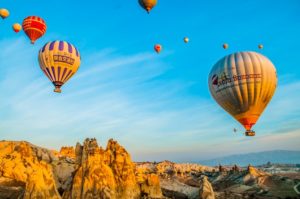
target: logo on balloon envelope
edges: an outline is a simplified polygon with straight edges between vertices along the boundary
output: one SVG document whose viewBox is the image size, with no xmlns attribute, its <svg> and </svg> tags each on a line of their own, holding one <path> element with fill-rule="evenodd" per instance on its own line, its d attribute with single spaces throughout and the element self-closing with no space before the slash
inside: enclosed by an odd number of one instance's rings
<svg viewBox="0 0 300 199">
<path fill-rule="evenodd" d="M 75 60 L 72 58 L 66 56 L 58 55 L 53 55 L 53 58 L 54 62 L 61 62 L 66 63 L 72 65 L 74 64 Z"/>
<path fill-rule="evenodd" d="M 227 88 L 228 88 L 242 84 L 247 83 L 242 80 L 253 80 L 256 82 L 262 78 L 261 74 L 251 74 L 237 75 L 229 76 L 224 72 L 223 74 L 219 76 L 216 74 L 213 75 L 211 79 L 212 80 L 212 84 L 217 92 L 218 92 Z"/>
</svg>

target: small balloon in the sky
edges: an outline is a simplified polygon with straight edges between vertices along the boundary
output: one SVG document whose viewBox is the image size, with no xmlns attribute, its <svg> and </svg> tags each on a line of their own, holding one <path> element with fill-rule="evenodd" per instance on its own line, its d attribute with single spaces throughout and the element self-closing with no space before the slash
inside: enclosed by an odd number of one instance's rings
<svg viewBox="0 0 300 199">
<path fill-rule="evenodd" d="M 10 13 L 9 12 L 7 9 L 2 8 L 1 10 L 0 8 L 0 15 L 2 19 L 4 19 L 8 17 Z"/>
<path fill-rule="evenodd" d="M 141 5 L 141 7 L 145 9 L 148 13 L 149 14 L 152 8 L 157 4 L 157 0 L 138 0 L 140 5 Z"/>
<path fill-rule="evenodd" d="M 189 38 L 187 37 L 185 37 L 184 40 L 185 43 L 188 43 L 189 42 Z"/>
<path fill-rule="evenodd" d="M 259 49 L 263 49 L 263 45 L 261 44 L 259 44 L 258 47 Z"/>
<path fill-rule="evenodd" d="M 160 53 L 162 49 L 162 46 L 160 44 L 156 44 L 154 47 L 154 50 L 158 53 Z"/>
<path fill-rule="evenodd" d="M 12 24 L 14 25 L 12 26 L 13 30 L 17 33 L 21 31 L 22 30 L 22 26 L 18 23 L 14 23 L 16 24 Z"/>
<path fill-rule="evenodd" d="M 225 43 L 222 45 L 224 49 L 228 49 L 229 45 L 226 43 Z"/>
<path fill-rule="evenodd" d="M 45 21 L 41 18 L 37 16 L 29 16 L 23 20 L 22 26 L 25 33 L 29 38 L 31 40 L 31 44 L 34 44 L 36 40 L 43 36 L 45 34 L 47 27 Z"/>
</svg>

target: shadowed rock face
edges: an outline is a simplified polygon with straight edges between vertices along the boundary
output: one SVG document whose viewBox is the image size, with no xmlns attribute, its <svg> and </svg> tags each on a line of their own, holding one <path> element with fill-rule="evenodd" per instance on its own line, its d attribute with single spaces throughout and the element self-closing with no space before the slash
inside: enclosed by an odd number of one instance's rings
<svg viewBox="0 0 300 199">
<path fill-rule="evenodd" d="M 35 198 L 51 198 L 55 199 L 61 198 L 57 190 L 50 163 L 54 158 L 48 150 L 36 147 L 26 142 L 10 142 L 2 141 L 0 144 L 0 198 L 22 198 L 26 199 Z"/>
</svg>

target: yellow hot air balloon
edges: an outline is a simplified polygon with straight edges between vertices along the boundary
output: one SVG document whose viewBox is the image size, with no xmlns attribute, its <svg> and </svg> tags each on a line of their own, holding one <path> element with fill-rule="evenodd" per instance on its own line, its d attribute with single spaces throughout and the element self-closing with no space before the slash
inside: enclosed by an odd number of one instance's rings
<svg viewBox="0 0 300 199">
<path fill-rule="evenodd" d="M 221 46 L 225 49 L 228 49 L 229 45 L 226 43 L 225 43 Z"/>
<path fill-rule="evenodd" d="M 150 13 L 150 10 L 157 4 L 157 0 L 139 0 L 139 3 L 141 6 L 142 7 L 149 13 Z"/>
<path fill-rule="evenodd" d="M 214 65 L 209 75 L 208 83 L 211 94 L 218 104 L 244 126 L 247 136 L 252 136 L 256 133 L 250 129 L 255 125 L 260 116 L 270 101 L 276 89 L 277 81 L 276 69 L 269 59 L 261 54 L 254 52 L 237 52 L 224 57 Z"/>
<path fill-rule="evenodd" d="M 258 47 L 259 49 L 263 49 L 263 45 L 261 44 L 259 44 Z"/>
<path fill-rule="evenodd" d="M 42 49 L 40 49 L 38 58 L 40 67 L 46 76 L 48 77 L 55 87 L 54 92 L 61 92 L 61 86 L 69 80 L 77 71 L 80 65 L 81 60 L 79 52 L 76 47 L 69 43 L 64 41 L 53 41 L 45 44 Z"/>
<path fill-rule="evenodd" d="M 12 25 L 14 26 L 12 27 L 15 32 L 18 33 L 21 29 L 22 31 L 22 26 L 20 24 L 16 23 Z"/>
<path fill-rule="evenodd" d="M 2 19 L 4 19 L 8 17 L 9 15 L 9 11 L 6 9 L 2 8 L 1 10 L 0 8 L 0 15 Z"/>
<path fill-rule="evenodd" d="M 188 43 L 189 42 L 189 38 L 187 37 L 185 37 L 184 40 L 185 43 Z"/>
</svg>

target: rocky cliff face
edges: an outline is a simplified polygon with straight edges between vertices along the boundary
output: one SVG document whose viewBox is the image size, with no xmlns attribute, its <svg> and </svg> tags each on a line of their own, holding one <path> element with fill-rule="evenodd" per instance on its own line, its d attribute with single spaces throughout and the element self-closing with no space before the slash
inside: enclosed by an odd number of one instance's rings
<svg viewBox="0 0 300 199">
<path fill-rule="evenodd" d="M 63 146 L 65 147 L 61 147 L 60 151 L 57 155 L 57 156 L 62 157 L 63 157 L 75 158 L 75 150 L 73 146 Z"/>
<path fill-rule="evenodd" d="M 83 145 L 77 143 L 76 147 L 63 147 L 59 152 L 52 150 L 52 151 L 38 147 L 26 142 L 10 142 L 4 141 L 0 142 L 0 198 L 21 199 L 38 198 L 63 199 L 84 199 L 89 198 L 106 199 L 114 199 L 163 198 L 159 182 L 159 177 L 152 173 L 146 173 L 137 172 L 135 165 L 132 161 L 128 152 L 114 140 L 109 140 L 106 149 L 99 147 L 96 139 L 86 139 Z"/>
<path fill-rule="evenodd" d="M 209 179 L 205 176 L 204 176 L 201 183 L 200 190 L 200 194 L 199 192 L 200 198 L 205 199 L 215 199 L 215 195 L 211 184 L 208 180 Z"/>
<path fill-rule="evenodd" d="M 251 166 L 247 168 L 241 168 L 235 165 L 231 166 L 208 167 L 195 164 L 178 164 L 167 161 L 156 163 L 133 163 L 128 152 L 114 140 L 109 140 L 105 149 L 101 148 L 95 139 L 86 139 L 83 144 L 77 143 L 76 147 L 64 147 L 58 152 L 35 146 L 27 142 L 16 142 L 0 141 L 0 198 L 19 199 L 63 199 L 140 199 L 201 199 L 268 198 L 295 198 L 299 196 L 294 187 L 299 187 L 299 180 L 269 174 Z"/>
<path fill-rule="evenodd" d="M 77 144 L 75 149 L 76 157 L 76 170 L 71 185 L 64 194 L 63 198 L 81 199 L 90 198 L 103 198 L 116 199 L 120 198 L 129 199 L 141 198 L 141 194 L 149 198 L 158 197 L 156 198 L 162 197 L 160 190 L 159 181 L 158 177 L 154 175 L 146 176 L 142 182 L 136 180 L 135 171 L 135 166 L 130 157 L 128 152 L 114 140 L 109 140 L 106 149 L 99 147 L 97 141 L 94 139 L 86 139 L 83 145 Z"/>
<path fill-rule="evenodd" d="M 3 193 L 6 198 L 22 198 L 26 199 L 35 198 L 51 198 L 56 199 L 61 198 L 57 190 L 51 166 L 48 164 L 56 158 L 48 150 L 36 147 L 26 142 L 10 142 L 2 141 L 0 144 L 0 189 Z"/>
</svg>

